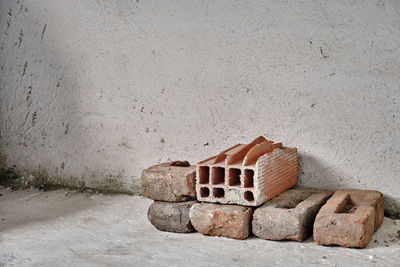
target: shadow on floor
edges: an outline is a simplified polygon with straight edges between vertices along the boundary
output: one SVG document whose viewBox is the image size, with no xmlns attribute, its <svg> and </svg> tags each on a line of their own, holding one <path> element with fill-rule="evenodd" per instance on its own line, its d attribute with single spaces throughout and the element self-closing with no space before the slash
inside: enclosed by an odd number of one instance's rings
<svg viewBox="0 0 400 267">
<path fill-rule="evenodd" d="M 332 190 L 350 188 L 354 189 L 371 190 L 376 190 L 376 188 L 366 188 L 364 183 L 359 178 L 350 176 L 343 171 L 333 167 L 312 155 L 308 153 L 299 152 L 299 172 L 298 185 L 300 186 L 313 188 L 326 189 Z M 400 219 L 400 199 L 389 196 L 384 194 L 385 216 L 395 219 Z"/>
<path fill-rule="evenodd" d="M 90 194 L 83 194 L 72 191 L 64 190 L 58 190 L 45 192 L 34 189 L 12 191 L 4 188 L 0 190 L 0 232 L 2 232 L 25 225 L 37 222 L 43 222 L 60 218 L 72 213 L 76 213 L 93 207 L 100 204 L 90 199 Z"/>
</svg>

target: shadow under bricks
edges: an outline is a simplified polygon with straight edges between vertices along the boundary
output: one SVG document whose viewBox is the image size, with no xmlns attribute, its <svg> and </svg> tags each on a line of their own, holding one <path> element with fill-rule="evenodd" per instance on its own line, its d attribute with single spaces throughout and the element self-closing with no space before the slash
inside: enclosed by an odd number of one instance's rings
<svg viewBox="0 0 400 267">
<path fill-rule="evenodd" d="M 298 153 L 299 161 L 298 186 L 309 188 L 313 188 L 333 190 L 340 189 L 349 188 L 365 190 L 376 190 L 376 188 L 367 188 L 362 184 L 358 182 L 354 182 L 355 178 L 345 174 L 346 173 L 325 163 L 321 160 L 311 154 L 300 151 Z M 394 219 L 400 219 L 400 200 L 384 194 L 384 198 L 385 216 Z"/>
<path fill-rule="evenodd" d="M 400 221 L 394 221 L 387 218 L 384 218 L 383 222 L 380 228 L 375 232 L 370 241 L 367 247 L 368 248 L 387 247 L 391 247 L 391 246 L 400 244 L 400 236 L 397 232 L 400 228 Z"/>
</svg>

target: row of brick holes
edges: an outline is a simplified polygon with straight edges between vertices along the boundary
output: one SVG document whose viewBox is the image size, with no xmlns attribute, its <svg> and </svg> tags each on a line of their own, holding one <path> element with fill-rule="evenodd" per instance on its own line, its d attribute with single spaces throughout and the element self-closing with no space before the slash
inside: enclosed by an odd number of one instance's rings
<svg viewBox="0 0 400 267">
<path fill-rule="evenodd" d="M 216 198 L 222 198 L 225 196 L 225 192 L 223 188 L 213 188 L 213 196 Z M 200 196 L 204 198 L 209 197 L 210 193 L 210 189 L 207 187 L 201 187 L 200 190 Z M 245 191 L 244 194 L 244 199 L 250 202 L 254 201 L 254 196 L 252 192 L 250 191 Z"/>
<path fill-rule="evenodd" d="M 221 167 L 213 167 L 212 172 L 212 184 L 216 185 L 225 183 L 225 168 Z M 229 178 L 228 182 L 229 186 L 240 186 L 241 182 L 240 181 L 241 170 L 236 168 L 229 168 Z M 209 184 L 210 172 L 210 168 L 207 166 L 200 166 L 199 169 L 199 179 L 200 184 Z M 254 187 L 254 171 L 250 169 L 244 169 L 244 188 L 250 188 Z"/>
</svg>

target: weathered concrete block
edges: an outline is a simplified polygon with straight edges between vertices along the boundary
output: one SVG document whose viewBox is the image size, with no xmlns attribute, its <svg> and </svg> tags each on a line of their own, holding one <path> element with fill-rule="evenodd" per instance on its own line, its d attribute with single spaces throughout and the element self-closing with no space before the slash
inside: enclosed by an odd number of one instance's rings
<svg viewBox="0 0 400 267">
<path fill-rule="evenodd" d="M 200 162 L 197 165 L 196 185 L 197 199 L 201 201 L 229 204 L 236 204 L 250 206 L 258 206 L 295 185 L 297 181 L 298 171 L 298 156 L 296 148 L 291 148 L 283 147 L 281 143 L 275 143 L 260 136 L 247 145 L 240 144 L 236 145 L 226 150 L 215 156 Z"/>
<path fill-rule="evenodd" d="M 154 200 L 157 200 L 171 202 L 176 202 L 192 200 L 196 198 L 195 183 L 195 166 L 191 166 L 187 161 L 174 161 L 152 166 L 142 171 L 141 186 L 142 195 Z"/>
<path fill-rule="evenodd" d="M 252 208 L 232 205 L 223 205 L 207 203 L 197 203 L 190 208 L 190 219 L 193 226 L 197 231 L 205 235 L 229 237 L 229 238 L 242 239 L 247 238 L 250 232 L 250 224 L 252 212 Z"/>
<path fill-rule="evenodd" d="M 384 213 L 383 195 L 378 191 L 364 190 L 337 190 L 334 194 L 320 210 L 316 218 L 314 225 L 314 239 L 317 244 L 326 245 L 338 245 L 346 247 L 357 247 L 361 248 L 367 246 L 373 234 L 382 224 Z"/>
<path fill-rule="evenodd" d="M 326 201 L 334 192 L 329 191 L 310 189 L 297 188 L 295 189 L 291 189 L 281 194 L 269 201 L 265 203 L 254 211 L 252 225 L 252 230 L 253 234 L 261 238 L 272 240 L 291 240 L 302 241 L 308 238 L 312 233 L 313 224 L 316 216 L 319 210 Z"/>
<path fill-rule="evenodd" d="M 194 229 L 190 222 L 189 212 L 190 208 L 198 201 L 176 202 L 168 202 L 154 201 L 150 206 L 148 210 L 147 216 L 150 222 L 158 229 L 162 231 L 174 232 L 181 233 L 185 233 L 194 232 Z"/>
</svg>

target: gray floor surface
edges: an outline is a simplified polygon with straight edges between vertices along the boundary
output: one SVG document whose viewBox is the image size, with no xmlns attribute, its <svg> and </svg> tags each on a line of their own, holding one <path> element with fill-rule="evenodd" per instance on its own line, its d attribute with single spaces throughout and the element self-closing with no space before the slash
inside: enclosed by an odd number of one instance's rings
<svg viewBox="0 0 400 267">
<path fill-rule="evenodd" d="M 44 192 L 35 190 L 11 191 L 5 188 L 0 188 L 0 266 L 327 266 L 400 266 L 400 238 L 397 232 L 400 228 L 400 220 L 385 218 L 382 226 L 373 237 L 368 247 L 364 249 L 351 249 L 339 247 L 327 247 L 316 245 L 311 238 L 303 243 L 288 241 L 281 242 L 262 240 L 254 236 L 242 241 L 225 238 L 204 236 L 198 233 L 180 234 L 157 231 L 148 221 L 146 215 L 150 200 L 137 196 L 78 193 L 62 190 Z"/>
</svg>

